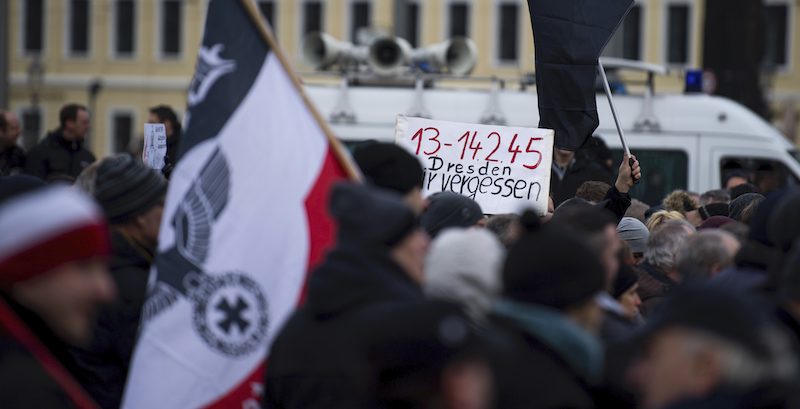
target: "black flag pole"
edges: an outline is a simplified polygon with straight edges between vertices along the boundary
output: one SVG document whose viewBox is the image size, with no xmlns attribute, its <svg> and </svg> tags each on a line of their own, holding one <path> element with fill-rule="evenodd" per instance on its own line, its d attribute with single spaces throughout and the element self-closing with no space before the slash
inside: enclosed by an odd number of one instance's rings
<svg viewBox="0 0 800 409">
<path fill-rule="evenodd" d="M 608 80 L 602 63 L 598 58 L 598 70 L 602 78 L 604 88 L 612 114 L 620 139 L 622 145 L 625 152 L 629 158 L 629 164 L 632 168 L 634 162 L 625 138 L 623 130 L 619 121 L 615 105 L 612 96 Z M 634 184 L 638 184 L 639 180 L 634 178 Z"/>
<path fill-rule="evenodd" d="M 602 78 L 603 82 L 604 89 L 611 109 L 613 118 L 624 150 L 630 158 L 630 151 L 626 142 L 624 135 L 624 133 L 618 118 L 616 108 L 612 96 L 609 84 L 602 62 L 598 59 L 598 70 Z"/>
</svg>

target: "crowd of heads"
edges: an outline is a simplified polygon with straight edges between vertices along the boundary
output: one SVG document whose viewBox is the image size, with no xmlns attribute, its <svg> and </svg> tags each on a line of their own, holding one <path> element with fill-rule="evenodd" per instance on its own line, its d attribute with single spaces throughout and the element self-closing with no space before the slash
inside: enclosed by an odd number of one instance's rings
<svg viewBox="0 0 800 409">
<path fill-rule="evenodd" d="M 331 190 L 329 211 L 337 223 L 337 243 L 321 266 L 310 275 L 307 305 L 295 314 L 277 338 L 266 374 L 266 407 L 288 407 L 293 385 L 315 385 L 326 399 L 351 393 L 344 403 L 381 402 L 383 406 L 434 407 L 636 407 L 644 408 L 707 407 L 790 407 L 800 389 L 800 239 L 800 190 L 787 188 L 761 195 L 745 172 L 730 172 L 721 188 L 697 194 L 681 190 L 671 192 L 655 207 L 632 199 L 618 187 L 632 182 L 639 163 L 614 183 L 587 181 L 570 197 L 542 215 L 540 211 L 487 215 L 476 200 L 450 191 L 423 196 L 421 163 L 411 154 L 394 144 L 368 143 L 354 149 L 353 156 L 363 175 L 364 183 L 341 183 Z M 92 340 L 95 319 L 101 306 L 115 300 L 118 290 L 107 265 L 120 237 L 151 260 L 157 245 L 167 186 L 164 176 L 127 153 L 94 161 L 75 177 L 73 186 L 47 186 L 43 180 L 26 175 L 0 177 L 0 231 L 16 233 L 0 235 L 0 319 L 6 309 L 23 317 L 29 310 L 69 348 L 85 348 Z M 63 138 L 80 141 L 90 127 L 86 109 L 77 104 L 64 107 L 60 116 Z M 325 334 L 322 341 L 334 359 L 294 364 L 316 346 L 299 340 L 310 334 Z M 19 136 L 15 118 L 0 111 L 0 136 Z M 174 114 L 156 106 L 152 119 L 169 124 L 168 133 L 181 128 Z"/>
</svg>

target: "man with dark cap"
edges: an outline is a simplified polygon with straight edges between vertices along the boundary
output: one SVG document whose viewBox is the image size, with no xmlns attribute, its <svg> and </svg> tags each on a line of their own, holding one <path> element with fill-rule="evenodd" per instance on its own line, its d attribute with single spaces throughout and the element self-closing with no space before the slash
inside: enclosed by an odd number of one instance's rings
<svg viewBox="0 0 800 409">
<path fill-rule="evenodd" d="M 421 215 L 428 205 L 428 201 L 422 197 L 422 185 L 423 171 L 418 159 L 402 148 L 394 144 L 388 143 L 367 142 L 355 148 L 353 155 L 354 159 L 368 181 L 377 186 L 395 191 L 403 195 L 406 203 L 417 215 Z"/>
<path fill-rule="evenodd" d="M 549 222 L 537 230 L 535 223 L 525 223 L 529 230 L 509 250 L 503 270 L 503 290 L 501 298 L 496 302 L 492 318 L 496 330 L 491 336 L 492 345 L 489 350 L 496 381 L 497 401 L 495 406 L 505 408 L 594 408 L 589 383 L 598 380 L 603 370 L 603 348 L 596 335 L 603 317 L 601 310 L 594 297 L 603 290 L 605 283 L 604 269 L 591 247 L 572 232 L 552 226 Z M 526 221 L 535 216 L 522 215 Z"/>
<path fill-rule="evenodd" d="M 644 409 L 717 408 L 785 408 L 794 383 L 797 362 L 786 336 L 771 322 L 767 320 L 756 305 L 737 295 L 709 288 L 698 288 L 677 293 L 650 323 L 641 338 L 645 350 L 629 370 L 628 377 L 640 393 L 640 407 Z"/>
<path fill-rule="evenodd" d="M 139 323 L 149 272 L 157 242 L 167 185 L 161 176 L 127 153 L 101 160 L 97 166 L 86 170 L 95 172 L 93 194 L 107 216 L 111 227 L 111 237 L 114 253 L 110 261 L 110 269 L 119 291 L 119 298 L 101 312 L 93 342 L 88 347 L 75 349 L 71 352 L 81 369 L 76 377 L 102 408 L 117 408 L 120 404 Z"/>
<path fill-rule="evenodd" d="M 99 207 L 82 193 L 60 187 L 45 187 L 22 183 L 14 184 L 15 192 L 9 195 L 6 180 L 0 180 L 0 196 L 4 197 L 0 206 L 0 274 L 0 386 L 0 406 L 7 408 L 96 408 L 94 402 L 70 374 L 76 370 L 67 345 L 79 346 L 88 344 L 91 340 L 95 315 L 99 306 L 114 299 L 115 289 L 106 264 L 106 257 L 111 251 L 105 219 Z M 8 178 L 24 177 L 19 175 Z"/>
<path fill-rule="evenodd" d="M 722 183 L 723 188 L 729 191 L 733 189 L 733 188 L 742 184 L 751 183 L 751 179 L 749 174 L 743 170 L 739 169 L 735 169 L 726 173 L 723 178 Z"/>
<path fill-rule="evenodd" d="M 437 334 L 439 328 L 447 329 L 440 338 L 453 345 L 460 344 L 468 334 L 468 323 L 457 306 L 441 301 L 425 300 L 420 286 L 423 280 L 423 266 L 429 240 L 427 235 L 419 228 L 416 215 L 398 193 L 379 188 L 353 184 L 340 184 L 333 189 L 330 208 L 338 224 L 337 245 L 327 256 L 323 264 L 309 275 L 307 301 L 287 322 L 273 344 L 266 373 L 265 404 L 267 408 L 345 408 L 378 407 L 371 389 L 381 382 L 376 374 L 386 374 L 385 367 L 370 357 L 370 352 L 387 345 L 399 345 L 392 340 L 417 339 L 419 334 Z M 387 358 L 379 353 L 376 359 Z"/>
<path fill-rule="evenodd" d="M 421 225 L 430 236 L 434 238 L 444 229 L 450 227 L 462 227 L 466 228 L 475 226 L 479 227 L 483 227 L 486 222 L 481 208 L 479 204 L 468 197 L 452 192 L 445 191 L 434 194 L 428 198 L 429 206 L 422 216 L 420 221 Z"/>
</svg>

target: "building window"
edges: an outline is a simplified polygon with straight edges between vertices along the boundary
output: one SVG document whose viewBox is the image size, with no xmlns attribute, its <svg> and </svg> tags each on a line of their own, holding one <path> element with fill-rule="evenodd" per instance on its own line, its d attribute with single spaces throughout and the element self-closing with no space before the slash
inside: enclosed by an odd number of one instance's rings
<svg viewBox="0 0 800 409">
<path fill-rule="evenodd" d="M 69 39 L 69 51 L 73 54 L 87 54 L 89 50 L 89 38 L 90 34 L 89 21 L 90 5 L 88 0 L 71 0 L 70 4 L 69 25 L 70 32 Z"/>
<path fill-rule="evenodd" d="M 502 61 L 516 61 L 518 57 L 518 19 L 519 8 L 517 4 L 511 3 L 500 4 L 499 12 L 498 31 L 499 44 L 498 45 L 498 59 Z"/>
<path fill-rule="evenodd" d="M 667 63 L 672 64 L 684 64 L 688 62 L 689 34 L 689 5 L 668 5 L 667 40 Z"/>
<path fill-rule="evenodd" d="M 452 3 L 449 7 L 450 24 L 449 29 L 449 37 L 458 36 L 468 37 L 469 6 L 465 3 Z"/>
<path fill-rule="evenodd" d="M 113 114 L 112 119 L 112 125 L 113 145 L 114 153 L 118 153 L 127 152 L 129 146 L 131 142 L 133 134 L 133 127 L 134 121 L 132 113 L 124 112 L 118 112 Z"/>
<path fill-rule="evenodd" d="M 123 55 L 129 55 L 134 53 L 135 49 L 135 23 L 136 19 L 135 10 L 135 0 L 117 0 L 115 3 L 116 10 L 115 21 L 114 31 L 115 29 L 115 41 L 114 45 L 116 54 Z"/>
<path fill-rule="evenodd" d="M 408 3 L 407 17 L 406 24 L 407 22 L 406 32 L 407 36 L 406 40 L 410 43 L 412 47 L 418 47 L 419 35 L 419 4 L 415 3 Z"/>
<path fill-rule="evenodd" d="M 786 65 L 787 61 L 788 26 L 789 6 L 786 4 L 766 4 L 767 18 L 764 57 L 764 66 L 779 66 Z"/>
<path fill-rule="evenodd" d="M 354 2 L 352 5 L 351 25 L 350 38 L 352 42 L 357 42 L 359 29 L 369 27 L 370 23 L 370 4 L 367 2 Z"/>
<path fill-rule="evenodd" d="M 623 59 L 640 60 L 641 58 L 640 52 L 641 32 L 641 22 L 642 6 L 637 4 L 632 7 L 622 24 Z"/>
<path fill-rule="evenodd" d="M 169 57 L 177 57 L 181 54 L 182 10 L 182 0 L 163 0 L 162 5 L 162 13 L 161 26 L 162 24 L 161 52 L 162 56 Z"/>
<path fill-rule="evenodd" d="M 25 52 L 41 52 L 43 49 L 43 41 L 44 37 L 43 28 L 43 21 L 44 15 L 43 4 L 44 0 L 25 0 L 24 5 L 24 37 L 23 46 Z"/>
<path fill-rule="evenodd" d="M 311 32 L 322 32 L 322 3 L 317 1 L 313 2 L 309 1 L 304 4 L 303 34 L 307 34 Z"/>
<path fill-rule="evenodd" d="M 258 6 L 262 14 L 267 21 L 270 25 L 274 34 L 276 34 L 276 29 L 274 16 L 275 8 L 275 1 L 259 1 Z"/>
</svg>

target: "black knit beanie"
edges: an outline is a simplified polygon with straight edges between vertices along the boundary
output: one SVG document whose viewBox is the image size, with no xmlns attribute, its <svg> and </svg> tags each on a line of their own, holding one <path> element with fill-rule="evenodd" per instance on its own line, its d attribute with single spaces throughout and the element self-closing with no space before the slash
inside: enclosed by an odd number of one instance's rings
<svg viewBox="0 0 800 409">
<path fill-rule="evenodd" d="M 431 237 L 436 237 L 441 230 L 448 227 L 470 227 L 483 218 L 483 213 L 479 204 L 473 200 L 465 196 L 452 192 L 440 192 L 433 195 L 428 198 L 430 205 L 421 218 L 421 225 Z"/>
<path fill-rule="evenodd" d="M 562 310 L 582 303 L 601 291 L 604 286 L 604 271 L 599 259 L 588 245 L 576 235 L 562 229 L 552 228 L 545 224 L 541 229 L 524 234 L 522 238 L 510 248 L 504 266 L 503 273 L 504 295 L 518 301 L 548 306 Z"/>
<path fill-rule="evenodd" d="M 145 213 L 163 200 L 167 190 L 167 183 L 156 171 L 147 167 L 140 161 L 127 154 L 123 154 L 104 160 L 97 169 L 94 194 L 96 199 L 104 210 L 111 224 L 118 224 L 134 218 Z"/>
<path fill-rule="evenodd" d="M 417 217 L 397 192 L 377 187 L 351 183 L 340 183 L 334 187 L 331 195 L 330 208 L 332 216 L 338 221 L 338 232 L 340 240 L 347 241 L 355 240 L 361 243 L 391 247 L 400 242 L 419 225 Z"/>
<path fill-rule="evenodd" d="M 633 268 L 620 259 L 620 261 L 618 272 L 614 284 L 612 296 L 618 298 L 633 286 L 638 283 L 638 277 Z"/>
<path fill-rule="evenodd" d="M 741 213 L 744 209 L 748 205 L 754 200 L 759 199 L 764 199 L 764 196 L 757 193 L 746 193 L 732 200 L 729 205 L 729 217 L 737 221 L 740 221 Z"/>
<path fill-rule="evenodd" d="M 421 187 L 423 172 L 419 160 L 404 149 L 391 143 L 369 143 L 354 149 L 353 157 L 367 180 L 377 186 L 397 191 L 402 194 L 406 194 L 415 187 Z"/>
<path fill-rule="evenodd" d="M 699 208 L 699 213 L 704 221 L 707 219 L 714 216 L 728 216 L 729 207 L 727 203 L 710 203 Z"/>
</svg>

